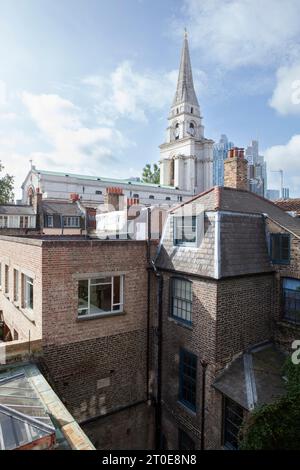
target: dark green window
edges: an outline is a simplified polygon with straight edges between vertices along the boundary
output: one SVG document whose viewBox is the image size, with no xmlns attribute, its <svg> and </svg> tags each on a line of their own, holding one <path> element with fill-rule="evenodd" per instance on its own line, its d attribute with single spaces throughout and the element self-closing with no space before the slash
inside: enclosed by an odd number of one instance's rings
<svg viewBox="0 0 300 470">
<path fill-rule="evenodd" d="M 235 402 L 229 398 L 225 397 L 224 410 L 224 444 L 226 448 L 233 449 L 238 449 L 238 436 L 241 425 L 243 421 L 243 408 Z"/>
<path fill-rule="evenodd" d="M 171 281 L 171 316 L 187 324 L 191 324 L 192 320 L 192 283 L 188 280 L 177 278 L 173 278 Z"/>
<path fill-rule="evenodd" d="M 271 257 L 272 263 L 277 264 L 289 264 L 290 260 L 290 235 L 285 233 L 278 233 L 274 234 L 271 234 L 271 238 L 270 240 L 271 244 L 270 249 L 271 247 Z"/>
<path fill-rule="evenodd" d="M 179 401 L 181 402 L 189 408 L 194 411 L 196 411 L 196 392 L 197 370 L 197 357 L 193 354 L 186 350 L 182 349 L 180 351 L 180 360 L 179 383 Z"/>
<path fill-rule="evenodd" d="M 283 315 L 284 319 L 297 324 L 300 324 L 300 280 L 296 279 L 289 278 L 285 278 L 282 283 L 283 297 Z"/>
</svg>

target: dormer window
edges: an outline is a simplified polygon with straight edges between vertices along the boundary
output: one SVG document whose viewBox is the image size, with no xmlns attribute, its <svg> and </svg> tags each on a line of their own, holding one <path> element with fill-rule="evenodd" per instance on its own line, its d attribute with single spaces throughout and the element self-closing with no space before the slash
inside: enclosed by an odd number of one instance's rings
<svg viewBox="0 0 300 470">
<path fill-rule="evenodd" d="M 196 246 L 196 215 L 190 216 L 174 216 L 173 227 L 173 245 L 178 246 L 178 245 L 185 246 Z"/>
</svg>

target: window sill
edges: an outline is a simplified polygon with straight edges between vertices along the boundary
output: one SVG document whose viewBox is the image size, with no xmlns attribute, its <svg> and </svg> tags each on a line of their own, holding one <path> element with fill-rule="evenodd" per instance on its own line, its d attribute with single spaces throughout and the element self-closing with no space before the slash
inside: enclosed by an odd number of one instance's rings
<svg viewBox="0 0 300 470">
<path fill-rule="evenodd" d="M 171 316 L 168 316 L 168 320 L 173 323 L 174 323 L 179 326 L 180 326 L 189 330 L 193 330 L 193 326 L 192 323 L 186 323 L 183 321 L 179 321 L 181 320 Z"/>
<path fill-rule="evenodd" d="M 35 323 L 34 318 L 33 310 L 23 309 L 19 307 L 16 306 L 16 307 L 27 319 L 33 323 Z"/>
<path fill-rule="evenodd" d="M 286 318 L 282 318 L 276 323 L 285 327 L 287 327 L 293 329 L 299 329 L 300 327 L 300 323 L 293 322 L 292 320 L 284 319 Z"/>
<path fill-rule="evenodd" d="M 76 322 L 77 321 L 79 322 L 84 321 L 93 320 L 110 317 L 119 316 L 121 316 L 127 314 L 123 311 L 124 312 L 110 312 L 98 314 L 81 316 L 77 316 Z"/>
<path fill-rule="evenodd" d="M 178 399 L 177 404 L 178 404 L 187 412 L 192 416 L 195 417 L 197 416 L 197 414 L 196 410 L 191 409 L 189 406 L 179 400 Z"/>
</svg>

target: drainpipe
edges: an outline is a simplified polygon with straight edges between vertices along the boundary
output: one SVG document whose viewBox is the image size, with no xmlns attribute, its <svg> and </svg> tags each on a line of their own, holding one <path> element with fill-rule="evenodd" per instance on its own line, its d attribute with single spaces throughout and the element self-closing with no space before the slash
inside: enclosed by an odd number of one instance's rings
<svg viewBox="0 0 300 470">
<path fill-rule="evenodd" d="M 147 210 L 147 267 L 148 265 L 147 274 L 147 340 L 146 363 L 146 392 L 147 400 L 151 399 L 150 398 L 149 379 L 150 369 L 150 305 L 151 299 L 150 301 L 151 293 L 151 276 L 150 267 L 151 263 L 150 259 L 151 255 L 151 211 L 149 207 Z"/>
<path fill-rule="evenodd" d="M 201 360 L 202 372 L 202 395 L 201 422 L 201 436 L 200 449 L 203 450 L 205 449 L 205 435 L 204 437 L 205 429 L 205 397 L 206 377 L 207 363 L 203 360 Z"/>
<path fill-rule="evenodd" d="M 161 413 L 162 379 L 162 308 L 163 304 L 162 300 L 163 288 L 163 279 L 162 275 L 158 272 L 156 267 L 154 261 L 152 261 L 152 265 L 154 270 L 154 273 L 157 279 L 158 289 L 157 298 L 158 314 L 157 337 L 157 391 L 156 404 L 155 417 L 156 427 L 155 425 L 156 433 L 155 437 L 156 445 L 156 449 L 161 449 L 161 440 L 162 418 Z"/>
</svg>

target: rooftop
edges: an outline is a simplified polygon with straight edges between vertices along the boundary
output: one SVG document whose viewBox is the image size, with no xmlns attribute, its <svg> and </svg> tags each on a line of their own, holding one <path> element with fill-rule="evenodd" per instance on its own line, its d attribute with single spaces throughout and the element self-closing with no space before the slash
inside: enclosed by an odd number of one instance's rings
<svg viewBox="0 0 300 470">
<path fill-rule="evenodd" d="M 170 190 L 178 190 L 172 186 L 163 185 L 150 183 L 145 183 L 141 181 L 137 181 L 129 179 L 124 179 L 108 178 L 96 176 L 87 175 L 70 173 L 53 171 L 48 170 L 34 169 L 34 172 L 41 175 L 50 176 L 67 177 L 85 180 L 92 181 L 97 181 L 105 183 L 114 184 L 119 184 L 139 186 L 153 188 L 159 188 L 159 187 Z"/>
<path fill-rule="evenodd" d="M 12 449 L 32 447 L 36 444 L 41 445 L 41 440 L 51 437 L 48 447 L 53 446 L 57 449 L 90 450 L 95 449 L 92 444 L 47 382 L 36 365 L 32 364 L 25 364 L 21 366 L 1 366 L 0 371 L 0 449 Z"/>
<path fill-rule="evenodd" d="M 282 371 L 286 356 L 281 352 L 272 344 L 266 344 L 250 350 L 232 362 L 220 375 L 215 381 L 213 386 L 223 394 L 236 402 L 246 409 L 250 410 L 257 406 L 271 403 L 285 394 L 285 383 Z"/>
<path fill-rule="evenodd" d="M 295 198 L 291 199 L 280 199 L 276 201 L 275 202 L 276 205 L 285 211 L 294 212 L 296 212 L 298 216 L 299 214 L 300 216 L 300 198 Z"/>
<path fill-rule="evenodd" d="M 246 214 L 260 214 L 265 215 L 298 237 L 300 237 L 300 221 L 286 213 L 283 209 L 273 202 L 247 190 L 238 190 L 233 188 L 216 186 L 203 193 L 199 194 L 187 201 L 181 204 L 171 211 L 172 212 L 176 211 L 179 207 L 182 207 L 194 201 L 197 201 L 201 203 L 206 211 L 217 211 L 215 210 L 238 212 Z"/>
</svg>

